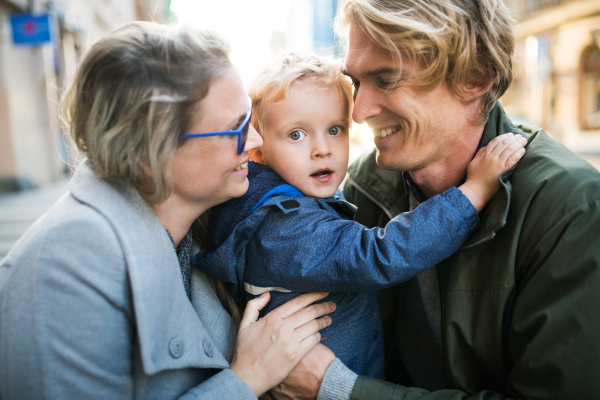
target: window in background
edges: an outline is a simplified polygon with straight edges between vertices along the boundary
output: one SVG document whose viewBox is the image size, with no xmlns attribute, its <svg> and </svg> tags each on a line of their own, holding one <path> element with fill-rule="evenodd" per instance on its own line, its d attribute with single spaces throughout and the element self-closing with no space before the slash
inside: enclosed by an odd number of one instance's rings
<svg viewBox="0 0 600 400">
<path fill-rule="evenodd" d="M 582 64 L 582 74 L 581 97 L 582 105 L 581 109 L 582 115 L 582 125 L 584 129 L 600 129 L 600 48 L 595 45 L 591 45 L 583 51 Z"/>
</svg>

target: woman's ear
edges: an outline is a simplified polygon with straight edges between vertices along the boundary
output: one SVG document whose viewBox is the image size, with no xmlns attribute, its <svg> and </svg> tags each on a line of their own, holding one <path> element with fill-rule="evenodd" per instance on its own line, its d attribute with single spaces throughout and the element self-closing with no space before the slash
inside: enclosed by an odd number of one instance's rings
<svg viewBox="0 0 600 400">
<path fill-rule="evenodd" d="M 145 175 L 151 179 L 155 178 L 154 177 L 154 174 L 149 162 L 144 162 L 141 164 L 142 168 L 142 169 Z"/>
<path fill-rule="evenodd" d="M 262 153 L 262 148 L 259 148 L 254 150 L 250 150 L 250 161 L 256 162 L 261 164 L 266 165 L 266 160 L 265 162 L 263 151 Z"/>
</svg>

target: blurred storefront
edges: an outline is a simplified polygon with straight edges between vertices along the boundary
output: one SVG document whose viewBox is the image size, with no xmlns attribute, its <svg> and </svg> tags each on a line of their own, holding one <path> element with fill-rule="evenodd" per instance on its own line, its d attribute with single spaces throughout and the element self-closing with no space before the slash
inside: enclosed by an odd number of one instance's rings
<svg viewBox="0 0 600 400">
<path fill-rule="evenodd" d="M 517 39 L 514 68 L 515 76 L 513 84 L 501 100 L 508 114 L 517 120 L 544 127 L 547 131 L 574 151 L 591 159 L 600 158 L 600 0 L 504 0 L 517 20 L 515 28 Z"/>
<path fill-rule="evenodd" d="M 163 21 L 168 18 L 169 0 L 0 0 L 0 192 L 22 189 L 59 179 L 68 169 L 67 154 L 58 116 L 58 104 L 60 92 L 73 77 L 78 59 L 88 46 L 96 41 L 104 33 L 114 27 L 131 20 L 150 20 Z M 16 44 L 11 19 L 16 14 L 48 15 L 50 42 L 35 44 Z"/>
</svg>

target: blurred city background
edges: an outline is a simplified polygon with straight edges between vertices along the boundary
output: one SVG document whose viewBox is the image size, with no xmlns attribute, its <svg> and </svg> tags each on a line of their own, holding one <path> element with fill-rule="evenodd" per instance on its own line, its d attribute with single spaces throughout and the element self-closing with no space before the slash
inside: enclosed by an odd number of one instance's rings
<svg viewBox="0 0 600 400">
<path fill-rule="evenodd" d="M 282 49 L 313 51 L 336 57 L 343 57 L 331 28 L 338 0 L 0 0 L 0 259 L 4 256 L 28 226 L 68 189 L 73 147 L 63 135 L 58 115 L 60 93 L 73 76 L 79 59 L 87 48 L 112 28 L 132 20 L 156 21 L 166 23 L 189 23 L 221 32 L 232 44 L 232 60 L 247 83 L 255 70 Z M 505 0 L 517 22 L 514 28 L 517 38 L 514 69 L 515 79 L 510 89 L 500 100 L 509 115 L 517 122 L 544 127 L 548 133 L 600 169 L 600 0 Z M 351 160 L 373 145 L 372 135 L 366 126 L 354 126 L 351 143 Z"/>
</svg>

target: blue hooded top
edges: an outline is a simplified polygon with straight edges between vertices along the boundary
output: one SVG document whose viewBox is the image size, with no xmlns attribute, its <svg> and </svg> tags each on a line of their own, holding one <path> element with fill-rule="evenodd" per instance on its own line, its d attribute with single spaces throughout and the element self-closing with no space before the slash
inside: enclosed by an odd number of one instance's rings
<svg viewBox="0 0 600 400">
<path fill-rule="evenodd" d="M 261 312 L 261 316 L 302 293 L 312 291 L 331 292 L 327 299 L 337 303 L 336 311 L 331 315 L 333 324 L 321 331 L 323 344 L 327 345 L 353 372 L 383 379 L 383 348 L 380 318 L 374 291 L 406 281 L 453 254 L 479 224 L 477 212 L 460 190 L 453 188 L 424 202 L 414 211 L 398 215 L 383 228 L 367 228 L 352 220 L 356 209 L 351 204 L 339 199 L 306 197 L 283 181 L 277 174 L 264 165 L 249 162 L 249 191 L 243 196 L 226 202 L 214 208 L 210 228 L 210 245 L 194 258 L 195 267 L 228 284 L 234 300 L 241 304 L 267 291 L 271 291 L 271 301 Z"/>
</svg>

